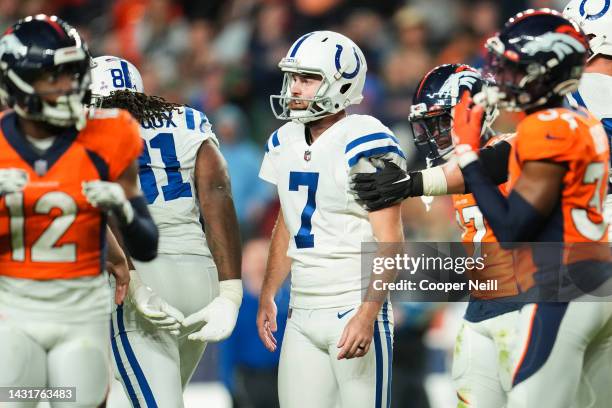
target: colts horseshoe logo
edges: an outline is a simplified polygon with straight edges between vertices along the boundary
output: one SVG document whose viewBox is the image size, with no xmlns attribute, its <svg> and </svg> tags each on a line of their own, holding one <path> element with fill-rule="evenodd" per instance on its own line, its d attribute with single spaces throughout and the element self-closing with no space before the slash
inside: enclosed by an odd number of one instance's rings
<svg viewBox="0 0 612 408">
<path fill-rule="evenodd" d="M 610 8 L 611 0 L 604 0 L 604 2 L 602 10 L 595 14 L 587 14 L 586 17 L 589 20 L 596 20 L 604 16 L 609 9 Z M 580 15 L 584 17 L 586 13 L 585 6 L 587 2 L 587 0 L 582 0 L 582 1 L 579 7 L 579 11 Z"/>
<path fill-rule="evenodd" d="M 355 77 L 358 73 L 360 69 L 360 59 L 354 47 L 353 50 L 356 62 L 356 66 L 353 72 L 348 73 L 346 72 L 341 72 L 341 76 L 346 79 L 351 79 Z M 340 72 L 341 68 L 340 59 L 343 49 L 342 45 L 336 44 L 335 64 L 336 69 Z"/>
</svg>

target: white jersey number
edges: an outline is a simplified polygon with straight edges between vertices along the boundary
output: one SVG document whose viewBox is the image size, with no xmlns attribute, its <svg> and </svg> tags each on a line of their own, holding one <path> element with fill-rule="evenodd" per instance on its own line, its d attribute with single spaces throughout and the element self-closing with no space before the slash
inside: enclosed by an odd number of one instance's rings
<svg viewBox="0 0 612 408">
<path fill-rule="evenodd" d="M 472 220 L 474 228 L 476 231 L 472 239 L 474 246 L 474 254 L 471 256 L 477 257 L 481 257 L 481 246 L 480 244 L 487 231 L 487 230 L 483 215 L 477 206 L 469 206 L 462 209 L 460 219 L 458 211 L 456 213 L 458 223 L 463 230 L 463 234 L 468 233 L 465 224 Z M 463 223 L 461 222 L 461 217 L 463 219 Z"/>
<path fill-rule="evenodd" d="M 54 218 L 51 223 L 34 243 L 31 249 L 31 262 L 76 262 L 76 243 L 66 243 L 56 247 L 57 242 L 70 227 L 76 218 L 77 210 L 77 204 L 71 196 L 63 192 L 49 192 L 40 197 L 36 202 L 33 209 L 36 214 L 49 214 L 55 207 L 63 212 Z M 23 193 L 12 193 L 6 195 L 6 204 L 9 212 L 12 254 L 12 261 L 25 262 L 25 247 L 24 243 L 25 229 L 25 220 L 23 208 Z"/>
<path fill-rule="evenodd" d="M 602 187 L 602 183 L 606 182 L 605 173 L 606 175 L 606 164 L 601 162 L 595 162 L 588 165 L 583 178 L 583 184 L 595 184 L 595 189 L 591 198 L 589 201 L 588 206 L 596 209 L 598 213 L 602 213 L 603 203 L 603 197 L 600 193 Z M 604 221 L 595 224 L 588 216 L 587 209 L 577 208 L 571 210 L 571 216 L 578 232 L 586 238 L 593 241 L 598 241 L 602 238 L 606 231 L 606 225 Z"/>
</svg>

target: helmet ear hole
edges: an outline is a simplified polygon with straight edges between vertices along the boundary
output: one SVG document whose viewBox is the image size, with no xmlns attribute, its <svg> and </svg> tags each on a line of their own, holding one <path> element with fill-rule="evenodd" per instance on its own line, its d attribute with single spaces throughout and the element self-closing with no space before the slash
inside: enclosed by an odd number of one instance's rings
<svg viewBox="0 0 612 408">
<path fill-rule="evenodd" d="M 350 88 L 352 84 L 353 83 L 347 83 L 343 85 L 342 85 L 339 91 L 340 91 L 341 94 L 345 94 Z"/>
</svg>

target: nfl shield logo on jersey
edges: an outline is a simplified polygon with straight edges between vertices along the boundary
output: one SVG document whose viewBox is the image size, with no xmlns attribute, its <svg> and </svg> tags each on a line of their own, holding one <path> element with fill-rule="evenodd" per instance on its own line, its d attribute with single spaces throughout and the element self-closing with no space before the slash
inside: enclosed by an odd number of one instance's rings
<svg viewBox="0 0 612 408">
<path fill-rule="evenodd" d="M 310 161 L 311 157 L 311 152 L 310 150 L 306 150 L 304 153 L 304 160 L 306 161 Z"/>
</svg>

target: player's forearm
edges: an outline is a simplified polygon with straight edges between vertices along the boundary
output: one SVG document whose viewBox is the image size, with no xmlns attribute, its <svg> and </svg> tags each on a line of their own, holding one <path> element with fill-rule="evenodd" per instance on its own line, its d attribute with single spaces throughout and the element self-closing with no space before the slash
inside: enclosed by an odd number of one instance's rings
<svg viewBox="0 0 612 408">
<path fill-rule="evenodd" d="M 401 217 L 400 204 L 380 210 L 369 213 L 369 218 L 374 235 L 379 243 L 376 255 L 378 257 L 393 258 L 402 251 L 404 238 Z M 397 272 L 394 268 L 376 274 L 372 273 L 366 294 L 365 299 L 360 308 L 360 313 L 364 313 L 367 317 L 373 320 L 377 317 L 379 311 L 382 305 L 387 299 L 388 290 L 376 290 L 374 287 L 374 280 L 390 283 L 396 280 Z"/>
<path fill-rule="evenodd" d="M 201 207 L 203 216 L 206 221 L 206 235 L 208 244 L 217 267 L 220 281 L 241 278 L 241 248 L 239 228 L 233 201 L 227 186 L 209 192 L 201 203 Z"/>
<path fill-rule="evenodd" d="M 107 252 L 107 260 L 114 265 L 118 265 L 123 263 L 127 263 L 127 259 L 122 249 L 114 235 L 109 226 L 108 225 L 106 230 Z"/>
<path fill-rule="evenodd" d="M 219 280 L 223 281 L 241 278 L 241 248 L 239 228 L 231 191 L 231 186 L 225 161 L 214 143 L 206 141 L 201 145 L 196 158 L 195 183 L 200 205 L 200 209 L 206 225 L 207 242 L 218 270 Z"/>
<path fill-rule="evenodd" d="M 529 241 L 542 221 L 542 217 L 518 192 L 513 191 L 508 198 L 504 197 L 496 186 L 484 172 L 482 164 L 477 160 L 462 169 L 467 184 L 474 195 L 479 208 L 492 229 L 496 237 L 500 243 L 525 242 Z"/>
<path fill-rule="evenodd" d="M 287 255 L 289 239 L 289 233 L 284 222 L 282 210 L 280 210 L 275 227 L 273 229 L 268 257 L 267 265 L 261 293 L 261 297 L 273 298 L 286 279 L 291 269 L 291 260 Z"/>
</svg>

